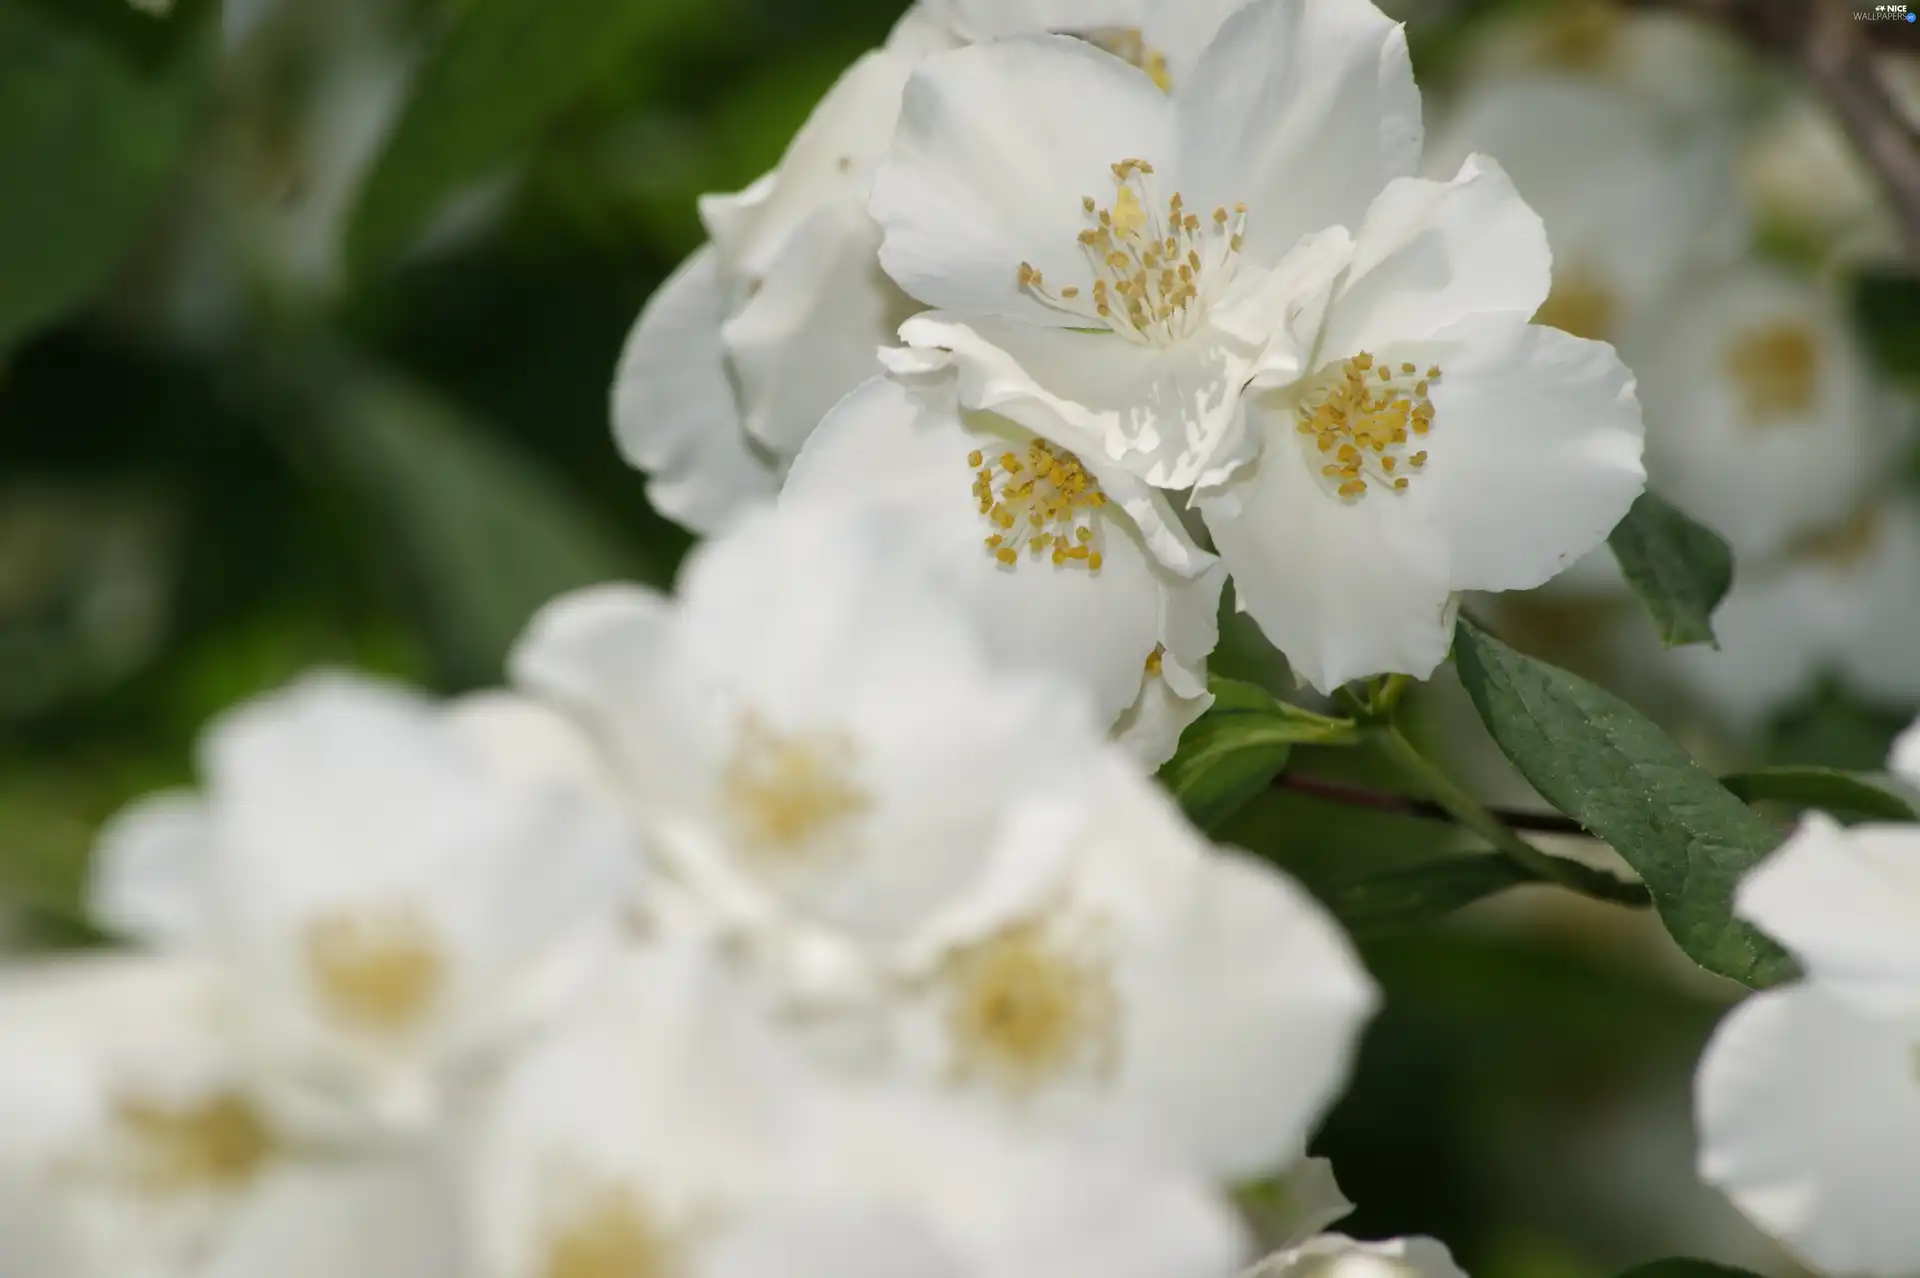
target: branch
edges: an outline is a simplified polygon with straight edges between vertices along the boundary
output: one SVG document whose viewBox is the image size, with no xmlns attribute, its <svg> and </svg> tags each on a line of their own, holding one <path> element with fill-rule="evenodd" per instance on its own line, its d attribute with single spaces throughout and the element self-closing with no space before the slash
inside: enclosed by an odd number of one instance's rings
<svg viewBox="0 0 1920 1278">
<path fill-rule="evenodd" d="M 1888 192 L 1904 226 L 1910 250 L 1920 257 L 1920 129 L 1900 111 L 1877 65 L 1872 44 L 1913 48 L 1911 28 L 1905 23 L 1871 23 L 1857 20 L 1846 0 L 1626 0 L 1637 7 L 1685 13 L 1723 27 L 1759 49 L 1799 66 L 1832 109 Z"/>
<path fill-rule="evenodd" d="M 1453 815 L 1438 802 L 1379 792 L 1328 780 L 1283 773 L 1276 783 L 1277 788 L 1330 802 L 1424 819 L 1455 822 Z M 1576 820 L 1556 813 L 1541 813 L 1491 807 L 1490 812 L 1510 829 L 1540 833 L 1592 837 Z"/>
</svg>

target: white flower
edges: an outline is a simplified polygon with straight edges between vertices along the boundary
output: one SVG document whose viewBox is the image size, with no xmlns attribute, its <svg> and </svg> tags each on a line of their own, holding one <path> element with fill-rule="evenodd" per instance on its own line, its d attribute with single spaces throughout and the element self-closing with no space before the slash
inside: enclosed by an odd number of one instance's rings
<svg viewBox="0 0 1920 1278">
<path fill-rule="evenodd" d="M 1610 347 L 1526 322 L 1548 294 L 1549 257 L 1541 225 L 1496 164 L 1474 156 L 1451 183 L 1399 178 L 1380 194 L 1357 231 L 1349 264 L 1329 291 L 1305 304 L 1292 381 L 1246 402 L 1249 464 L 1195 497 L 1234 581 L 1237 606 L 1251 613 L 1302 679 L 1325 693 L 1349 679 L 1390 671 L 1425 677 L 1446 657 L 1460 591 L 1524 589 L 1539 585 L 1601 542 L 1643 488 L 1640 412 L 1632 377 Z"/>
<path fill-rule="evenodd" d="M 1824 256 L 1897 262 L 1901 253 L 1901 230 L 1879 181 L 1831 109 L 1813 93 L 1787 95 L 1754 126 L 1742 149 L 1738 176 L 1742 192 L 1754 204 L 1763 224 L 1810 242 Z M 1902 82 L 1889 75 L 1889 89 Z"/>
<path fill-rule="evenodd" d="M 1752 1219 L 1824 1271 L 1897 1276 L 1920 1270 L 1920 1223 L 1911 1209 L 1912 1190 L 1920 1181 L 1920 1083 L 1914 1072 L 1920 1025 L 1920 826 L 1875 824 L 1843 828 L 1816 812 L 1739 887 L 1737 911 L 1788 947 L 1807 974 L 1802 983 L 1753 995 L 1721 1024 L 1702 1061 L 1696 1081 L 1701 1176 L 1725 1192 Z M 1908 731 L 1891 763 L 1908 783 L 1920 782 L 1920 738 Z"/>
<path fill-rule="evenodd" d="M 879 260 L 908 293 L 937 310 L 901 327 L 908 345 L 953 352 L 965 406 L 996 411 L 1081 456 L 1106 455 L 1158 487 L 1184 488 L 1206 477 L 1237 422 L 1242 387 L 1266 368 L 1303 287 L 1339 267 L 1337 239 L 1281 265 L 1303 236 L 1357 221 L 1386 180 L 1414 171 L 1420 143 L 1419 103 L 1401 30 L 1364 0 L 1257 0 L 1229 16 L 1170 96 L 1150 74 L 1079 39 L 1022 36 L 930 57 L 908 83 L 896 136 L 875 178 L 871 210 L 886 232 Z"/>
<path fill-rule="evenodd" d="M 804 991 L 818 979 L 824 992 L 871 969 L 923 963 L 1031 897 L 1060 858 L 1058 833 L 1076 777 L 1105 749 L 1080 689 L 1037 674 L 1003 672 L 950 587 L 921 555 L 911 526 L 880 510 L 836 511 L 816 503 L 759 515 L 694 551 L 672 602 L 634 586 L 591 590 L 554 602 L 537 618 L 510 661 L 516 682 L 577 714 L 602 744 L 657 854 L 729 935 L 772 948 L 777 969 Z"/>
<path fill-rule="evenodd" d="M 1651 483 L 1662 495 L 1727 538 L 1741 562 L 1778 552 L 1802 534 L 1843 521 L 1886 475 L 1888 461 L 1904 439 L 1907 414 L 1877 385 L 1840 300 L 1833 292 L 1772 267 L 1752 262 L 1692 282 L 1659 318 L 1621 336 L 1621 350 L 1638 375 L 1648 422 L 1647 463 Z"/>
<path fill-rule="evenodd" d="M 1920 577 L 1920 510 L 1908 499 L 1894 498 L 1869 504 L 1841 524 L 1803 538 L 1778 560 L 1740 566 L 1730 593 L 1713 615 L 1718 649 L 1695 646 L 1645 656 L 1674 670 L 1690 692 L 1736 727 L 1749 727 L 1810 689 L 1819 674 L 1833 673 L 1851 692 L 1869 699 L 1908 703 L 1920 698 L 1920 594 L 1912 586 Z"/>
<path fill-rule="evenodd" d="M 1192 1181 L 959 1117 L 897 1095 L 840 1088 L 819 1075 L 766 1018 L 764 1007 L 696 942 L 665 936 L 633 957 L 578 1025 L 534 1050 L 508 1080 L 484 1118 L 473 1152 L 472 1218 L 478 1223 L 480 1278 L 533 1278 L 560 1273 L 685 1274 L 692 1278 L 758 1278 L 771 1272 L 801 1278 L 1048 1278 L 1063 1273 L 1101 1273 L 1127 1278 L 1219 1278 L 1234 1266 L 1243 1242 L 1223 1204 Z"/>
<path fill-rule="evenodd" d="M 1151 767 L 1173 754 L 1181 730 L 1212 701 L 1205 687 L 1205 660 L 1217 642 L 1217 610 L 1224 575 L 1215 559 L 1194 547 L 1162 496 L 1097 456 L 1085 462 L 1003 417 L 958 409 L 950 377 L 935 374 L 907 384 L 881 377 L 867 383 L 831 412 L 796 459 L 781 501 L 882 504 L 907 516 L 998 651 L 1015 662 L 1039 666 L 1087 687 L 1104 722 L 1126 720 L 1120 737 Z M 1184 575 L 1162 565 L 1129 509 L 1143 509 L 1161 541 L 1173 541 L 1188 566 Z"/>
<path fill-rule="evenodd" d="M 454 1274 L 453 1230 L 424 1156 L 343 1148 L 311 1149 L 276 1128 L 255 1099 L 227 1036 L 235 1014 L 224 975 L 193 960 L 81 958 L 0 975 L 0 1196 L 0 1271 L 12 1278 L 248 1278 L 267 1273 L 296 1278 L 431 1278 Z"/>
<path fill-rule="evenodd" d="M 1467 1278 L 1443 1244 L 1431 1238 L 1406 1238 L 1374 1243 L 1358 1242 L 1341 1234 L 1325 1234 L 1270 1256 L 1246 1272 L 1241 1278 Z"/>
<path fill-rule="evenodd" d="M 103 835 L 93 888 L 93 913 L 104 923 L 162 950 L 199 956 L 216 965 L 235 988 L 244 1046 L 284 1120 L 334 1129 L 372 1123 L 415 1131 L 436 1119 L 450 1101 L 447 1091 L 556 1010 L 605 963 L 617 938 L 617 902 L 638 867 L 615 811 L 597 804 L 560 747 L 540 749 L 523 733 L 512 757 L 483 721 L 501 712 L 470 709 L 455 719 L 402 690 L 366 680 L 316 676 L 227 714 L 208 731 L 200 753 L 204 794 L 162 794 L 131 807 Z"/>
<path fill-rule="evenodd" d="M 1690 268 L 1723 262 L 1745 247 L 1747 223 L 1737 202 L 1731 208 L 1726 194 L 1732 183 L 1732 150 L 1720 133 L 1687 134 L 1665 128 L 1657 110 L 1644 100 L 1599 83 L 1539 78 L 1480 81 L 1453 107 L 1426 153 L 1426 173 L 1439 179 L 1451 175 L 1476 151 L 1495 157 L 1544 224 L 1553 256 L 1553 288 L 1534 321 L 1583 337 L 1621 344 L 1623 336 L 1664 308 Z"/>
<path fill-rule="evenodd" d="M 907 988 L 896 1015 L 902 1064 L 926 1085 L 1004 1112 L 1013 1119 L 1144 1152 L 1157 1161 L 1197 1170 L 1221 1182 L 1265 1175 L 1293 1161 L 1342 1081 L 1360 1028 L 1375 1006 L 1375 990 L 1338 927 L 1300 888 L 1268 866 L 1205 844 L 1157 787 L 1117 765 L 1088 796 L 1085 822 L 1069 845 L 1070 858 L 1039 905 L 947 956 L 940 968 Z"/>
</svg>

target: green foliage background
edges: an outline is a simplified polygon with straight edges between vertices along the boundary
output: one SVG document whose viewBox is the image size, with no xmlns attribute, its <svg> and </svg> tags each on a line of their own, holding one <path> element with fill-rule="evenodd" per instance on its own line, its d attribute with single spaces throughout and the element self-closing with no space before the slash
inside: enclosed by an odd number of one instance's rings
<svg viewBox="0 0 1920 1278">
<path fill-rule="evenodd" d="M 453 693 L 495 680 L 504 649 L 534 606 L 562 589 L 615 576 L 667 583 L 688 538 L 652 514 L 608 438 L 606 388 L 624 333 L 647 294 L 700 239 L 694 196 L 743 186 L 768 167 L 834 76 L 898 16 L 891 0 L 391 0 L 422 60 L 409 107 L 359 194 L 338 288 L 306 292 L 238 271 L 232 313 L 211 332 L 169 318 L 166 283 L 190 241 L 223 247 L 229 234 L 201 178 L 226 128 L 273 109 L 273 87 L 237 90 L 222 68 L 215 5 L 189 2 L 158 18 L 111 0 L 0 0 L 0 880 L 16 949 L 90 943 L 75 908 L 92 831 L 132 795 L 192 779 L 192 740 L 218 710 L 318 664 L 357 664 Z M 1691 1171 L 1685 1088 L 1695 1055 L 1735 986 L 1686 972 L 1646 914 L 1570 899 L 1505 926 L 1438 926 L 1451 909 L 1537 877 L 1475 852 L 1450 825 L 1269 788 L 1280 766 L 1362 784 L 1398 781 L 1384 761 L 1327 745 L 1324 722 L 1261 716 L 1261 688 L 1285 690 L 1279 666 L 1243 626 L 1231 626 L 1216 672 L 1242 680 L 1197 742 L 1210 761 L 1179 783 L 1216 834 L 1286 863 L 1349 921 L 1388 994 L 1349 1095 L 1323 1133 L 1364 1235 L 1439 1234 L 1481 1278 L 1582 1278 L 1739 1233 L 1705 1190 L 1673 1206 Z M 1787 715 L 1748 762 L 1874 769 L 1906 714 L 1824 693 Z M 505 172 L 513 178 L 495 221 L 480 235 L 436 255 L 410 251 L 420 231 L 462 186 Z M 1877 347 L 1912 375 L 1920 315 L 1910 280 L 1881 276 L 1862 292 Z M 1447 682 L 1408 698 L 1409 732 L 1441 741 L 1465 701 Z M 1806 771 L 1746 783 L 1742 798 L 1837 801 L 1831 777 Z M 1676 585 L 1661 625 L 1696 639 L 1719 586 Z M 1693 532 L 1650 523 L 1629 550 L 1648 579 L 1674 580 L 1664 536 Z M 1708 808 L 1730 803 L 1749 842 L 1771 829 L 1701 774 L 1675 775 Z M 1459 23 L 1416 30 L 1416 65 L 1442 69 L 1461 36 Z M 1475 647 L 1466 693 L 1518 677 L 1495 649 Z M 1714 933 L 1700 947 L 1735 946 L 1723 972 L 1776 961 L 1748 937 Z M 1550 798 L 1552 761 L 1513 759 Z M 1766 1253 L 1737 1241 L 1722 1259 L 1764 1264 Z M 1659 875 L 1636 862 L 1668 911 Z"/>
</svg>

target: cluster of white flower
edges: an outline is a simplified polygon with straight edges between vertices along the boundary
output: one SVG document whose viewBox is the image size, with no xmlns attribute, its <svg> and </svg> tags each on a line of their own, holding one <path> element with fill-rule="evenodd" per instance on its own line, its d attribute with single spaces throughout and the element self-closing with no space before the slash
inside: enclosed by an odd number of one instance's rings
<svg viewBox="0 0 1920 1278">
<path fill-rule="evenodd" d="M 1912 406 L 1869 368 L 1837 267 L 1881 250 L 1887 215 L 1844 137 L 1810 97 L 1789 95 L 1721 36 L 1673 15 L 1635 14 L 1600 0 L 1581 0 L 1503 27 L 1482 44 L 1473 74 L 1430 154 L 1449 163 L 1474 148 L 1495 154 L 1545 221 L 1556 255 L 1554 290 L 1538 321 L 1615 344 L 1636 374 L 1647 421 L 1646 463 L 1653 488 L 1729 540 L 1739 567 L 1733 591 L 1713 619 L 1720 648 L 1689 647 L 1662 654 L 1639 619 L 1606 630 L 1623 665 L 1664 670 L 1733 727 L 1745 729 L 1807 690 L 1817 674 L 1831 670 L 1858 695 L 1907 703 L 1920 696 L 1911 650 L 1920 639 L 1920 597 L 1904 585 L 1920 574 L 1920 507 L 1900 492 L 1903 449 L 1912 441 Z M 1619 599 L 1625 592 L 1611 556 L 1597 555 L 1559 580 L 1555 593 Z"/>
<path fill-rule="evenodd" d="M 1920 824 L 1866 824 L 1844 827 L 1825 815 L 1809 813 L 1789 840 L 1742 882 L 1737 911 L 1787 947 L 1802 967 L 1803 981 L 1749 998 L 1722 1024 L 1704 1056 L 1696 1082 L 1702 1177 L 1726 1192 L 1753 1220 L 1826 1272 L 1893 1276 L 1920 1272 L 1920 1220 L 1911 1207 L 1920 1172 Z M 1920 724 L 1897 741 L 1888 764 L 1897 781 L 1920 788 Z"/>
<path fill-rule="evenodd" d="M 228 714 L 205 738 L 201 792 L 144 800 L 107 830 L 92 883 L 93 914 L 140 952 L 31 965 L 0 978 L 0 1267 L 11 1278 L 267 1274 L 639 1278 L 702 1275 L 1230 1275 L 1250 1258 L 1227 1188 L 1293 1166 L 1340 1080 L 1375 991 L 1335 924 L 1277 870 L 1205 843 L 1127 757 L 1101 737 L 1083 694 L 1049 675 L 1007 673 L 889 517 L 811 509 L 758 515 L 694 553 L 675 598 L 605 587 L 558 601 L 533 625 L 512 663 L 518 687 L 442 707 L 372 680 L 320 675 Z M 1436 1278 L 1458 1275 L 1436 1244 L 1362 1245 L 1314 1232 L 1346 1209 L 1323 1172 L 1295 1172 L 1294 1245 L 1259 1273 L 1316 1272 L 1348 1252 Z"/>
</svg>

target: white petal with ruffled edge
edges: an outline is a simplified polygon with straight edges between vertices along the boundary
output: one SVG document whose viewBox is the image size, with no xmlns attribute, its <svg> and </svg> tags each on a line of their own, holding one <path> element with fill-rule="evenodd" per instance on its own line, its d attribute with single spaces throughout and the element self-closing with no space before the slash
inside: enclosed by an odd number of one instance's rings
<svg viewBox="0 0 1920 1278">
<path fill-rule="evenodd" d="M 1380 1242 L 1361 1242 L 1340 1234 L 1325 1234 L 1271 1256 L 1244 1273 L 1240 1278 L 1468 1278 L 1444 1245 L 1436 1239 L 1421 1237 L 1392 1239 Z"/>
<path fill-rule="evenodd" d="M 616 443 L 627 462 L 649 474 L 648 499 L 658 511 L 699 533 L 719 531 L 752 506 L 770 502 L 778 488 L 777 461 L 757 450 L 745 433 L 720 334 L 730 305 L 717 254 L 709 245 L 693 254 L 650 298 L 628 338 L 615 376 L 611 407 Z"/>
<path fill-rule="evenodd" d="M 1834 998 L 1818 983 L 1754 994 L 1723 1021 L 1704 1055 L 1696 1079 L 1696 1113 L 1701 1135 L 1700 1176 L 1727 1194 L 1754 1222 L 1826 1272 L 1894 1276 L 1920 1269 L 1920 1217 L 1912 1209 L 1912 1187 L 1920 1181 L 1920 1085 L 1914 1067 L 1920 1021 L 1865 1016 Z"/>
</svg>

